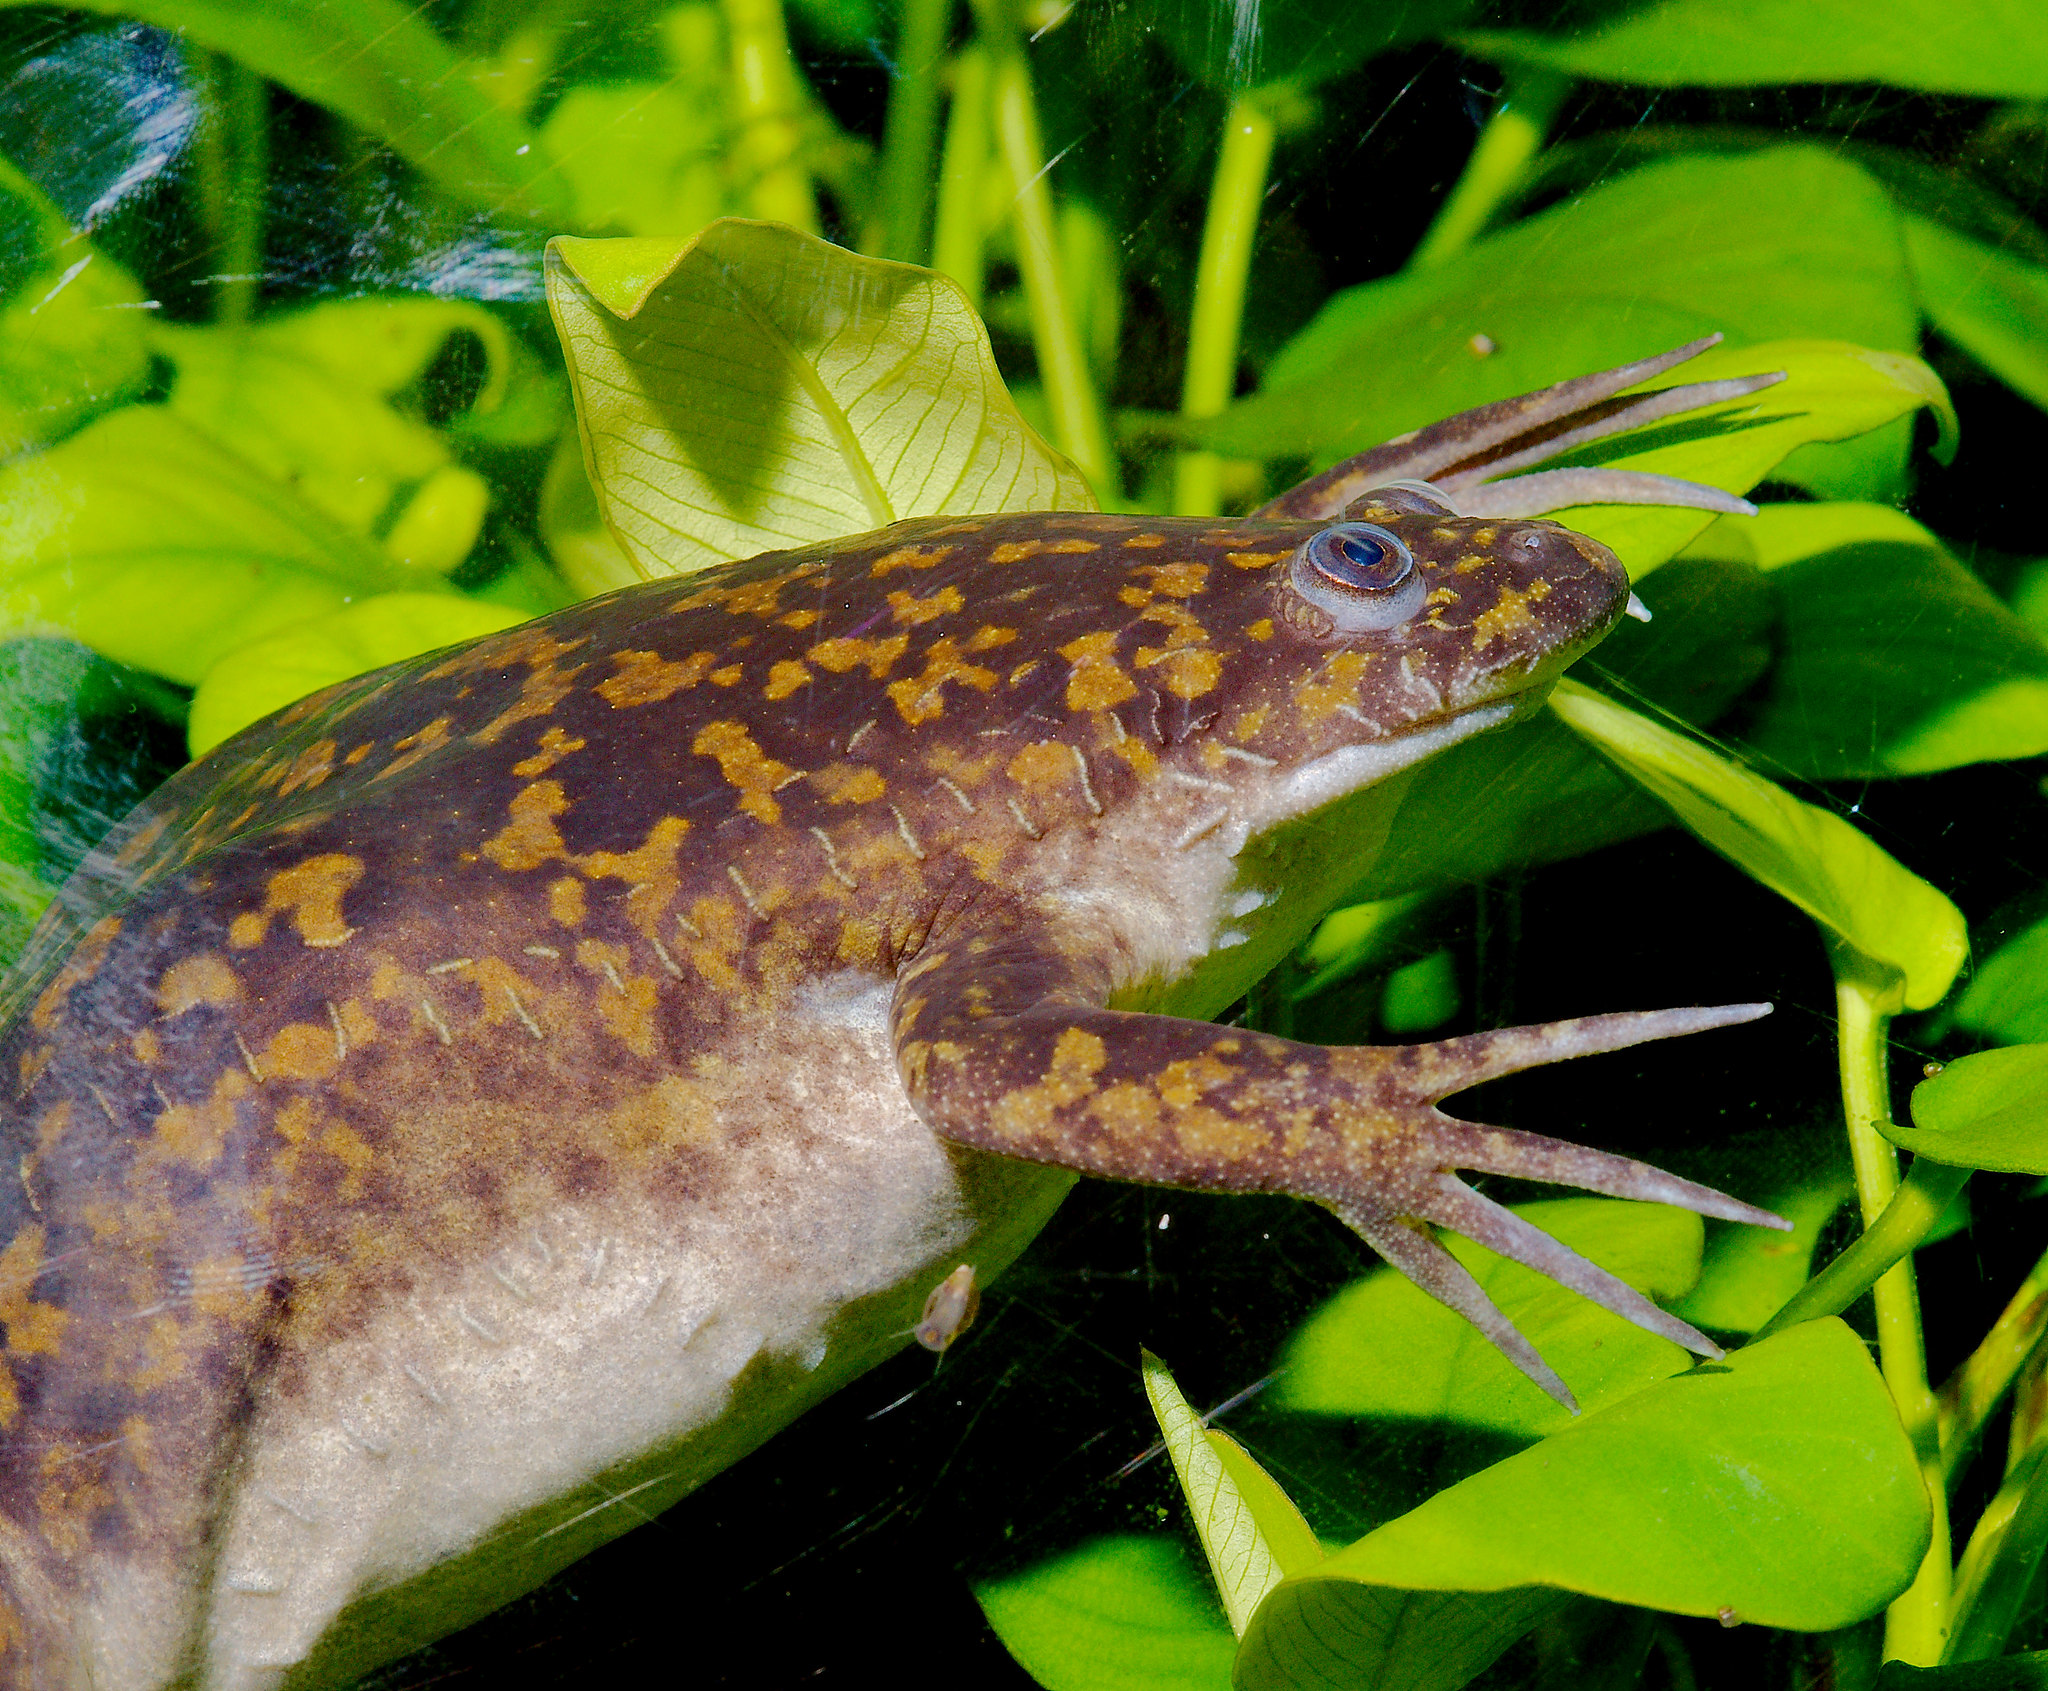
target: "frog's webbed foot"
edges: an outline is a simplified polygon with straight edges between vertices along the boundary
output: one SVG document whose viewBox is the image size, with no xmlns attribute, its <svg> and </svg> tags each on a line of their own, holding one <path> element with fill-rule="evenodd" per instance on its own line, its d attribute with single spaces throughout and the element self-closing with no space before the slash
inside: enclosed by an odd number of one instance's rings
<svg viewBox="0 0 2048 1691">
<path fill-rule="evenodd" d="M 1410 1108 L 1428 1112 L 1417 1135 L 1426 1169 L 1401 1192 L 1400 1210 L 1349 1200 L 1327 1201 L 1334 1212 L 1419 1287 L 1470 1320 L 1542 1389 L 1567 1408 L 1576 1408 L 1570 1392 L 1455 1258 L 1430 1236 L 1421 1223 L 1435 1222 L 1539 1273 L 1651 1332 L 1709 1358 L 1722 1354 L 1712 1341 L 1617 1278 L 1476 1191 L 1449 1171 L 1463 1169 L 1579 1187 L 1613 1196 L 1674 1205 L 1715 1217 L 1781 1229 L 1791 1225 L 1771 1213 L 1635 1160 L 1539 1135 L 1460 1121 L 1434 1109 L 1435 1101 L 1480 1082 L 1549 1062 L 1755 1019 L 1769 1011 L 1769 1005 L 1741 1005 L 1593 1017 L 1478 1034 L 1409 1049 Z"/>
<path fill-rule="evenodd" d="M 1680 385 L 1622 399 L 1620 393 L 1700 354 L 1723 338 L 1715 333 L 1665 353 L 1457 414 L 1343 461 L 1267 504 L 1258 515 L 1305 520 L 1334 517 L 1361 494 L 1403 480 L 1428 481 L 1464 516 L 1531 517 L 1578 504 L 1656 504 L 1753 515 L 1753 505 L 1723 490 L 1670 477 L 1596 467 L 1569 468 L 1517 474 L 1596 440 L 1747 395 L 1784 380 L 1779 372 Z"/>
</svg>

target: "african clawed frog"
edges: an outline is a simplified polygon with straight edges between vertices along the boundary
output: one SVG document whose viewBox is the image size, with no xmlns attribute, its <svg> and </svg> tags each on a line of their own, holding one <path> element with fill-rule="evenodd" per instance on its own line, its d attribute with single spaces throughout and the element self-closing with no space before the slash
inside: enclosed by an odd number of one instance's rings
<svg viewBox="0 0 2048 1691">
<path fill-rule="evenodd" d="M 140 1691 L 177 1682 L 227 1691 L 339 1681 L 497 1605 L 638 1518 L 593 1502 L 637 1485 L 639 1512 L 660 1508 L 904 1342 L 920 1300 L 953 1263 L 992 1277 L 1028 1240 L 1078 1173 L 1206 1190 L 1292 1192 L 1323 1204 L 1562 1398 L 1566 1389 L 1431 1236 L 1445 1223 L 1702 1352 L 1708 1340 L 1471 1190 L 1453 1170 L 1505 1171 L 1762 1222 L 1760 1211 L 1623 1158 L 1448 1118 L 1438 1098 L 1527 1065 L 1747 1018 L 1759 1006 L 1618 1016 L 1385 1049 L 1321 1049 L 1210 1023 L 1346 890 L 1416 761 L 1521 714 L 1625 612 L 1630 584 L 1610 552 L 1514 504 L 1675 495 L 1594 470 L 1487 481 L 1571 438 L 1575 416 L 1636 418 L 1606 398 L 1668 359 L 1467 415 L 1331 472 L 1244 521 L 1053 513 L 927 520 L 636 587 L 332 688 L 247 731 L 165 785 L 80 873 L 14 981 L 0 1209 L 0 1642 L 10 1683 Z M 1722 384 L 1639 402 L 1666 412 L 1748 388 Z"/>
</svg>

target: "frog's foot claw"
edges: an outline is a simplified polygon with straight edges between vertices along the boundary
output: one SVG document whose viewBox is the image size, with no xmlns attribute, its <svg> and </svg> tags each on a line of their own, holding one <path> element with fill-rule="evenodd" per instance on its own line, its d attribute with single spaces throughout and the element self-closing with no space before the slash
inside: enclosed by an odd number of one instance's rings
<svg viewBox="0 0 2048 1691">
<path fill-rule="evenodd" d="M 1334 1201 L 1329 1206 L 1339 1219 L 1367 1240 L 1385 1261 L 1423 1291 L 1469 1321 L 1544 1392 L 1573 1414 L 1577 1413 L 1577 1401 L 1562 1380 L 1500 1310 L 1461 1263 L 1433 1237 L 1424 1223 Z"/>
<path fill-rule="evenodd" d="M 1624 398 L 1617 395 L 1699 355 L 1723 338 L 1715 333 L 1665 353 L 1464 412 L 1352 457 L 1280 496 L 1256 513 L 1261 516 L 1305 520 L 1333 517 L 1362 493 L 1398 480 L 1424 479 L 1448 494 L 1467 515 L 1536 515 L 1574 503 L 1657 503 L 1741 510 L 1707 502 L 1728 495 L 1694 484 L 1670 481 L 1655 497 L 1649 483 L 1667 478 L 1635 477 L 1633 495 L 1582 491 L 1597 484 L 1572 482 L 1579 470 L 1520 477 L 1500 488 L 1497 480 L 1608 436 L 1748 395 L 1783 380 L 1782 372 L 1687 384 Z"/>
<path fill-rule="evenodd" d="M 1644 505 L 1701 509 L 1727 514 L 1754 516 L 1758 508 L 1749 501 L 1718 488 L 1659 474 L 1593 467 L 1548 470 L 1451 490 L 1459 515 L 1512 518 L 1533 517 L 1579 505 Z"/>
<path fill-rule="evenodd" d="M 1772 1013 L 1769 1002 L 1601 1015 L 1483 1032 L 1412 1047 L 1417 1090 L 1432 1103 L 1486 1081 L 1571 1058 L 1614 1051 L 1650 1041 L 1751 1022 Z"/>
<path fill-rule="evenodd" d="M 1523 1264 L 1639 1327 L 1707 1358 L 1718 1359 L 1723 1353 L 1716 1344 L 1686 1322 L 1667 1312 L 1629 1285 L 1451 1175 L 1437 1175 L 1419 1209 L 1424 1218 L 1438 1222 L 1502 1256 Z"/>
</svg>

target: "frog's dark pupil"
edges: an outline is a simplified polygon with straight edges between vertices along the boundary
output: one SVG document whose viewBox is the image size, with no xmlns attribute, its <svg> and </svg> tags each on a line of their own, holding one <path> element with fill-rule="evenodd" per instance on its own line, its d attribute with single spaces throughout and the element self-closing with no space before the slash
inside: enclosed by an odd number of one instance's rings
<svg viewBox="0 0 2048 1691">
<path fill-rule="evenodd" d="M 1385 548 L 1376 542 L 1352 536 L 1344 536 L 1339 543 L 1344 560 L 1362 574 L 1367 573 L 1385 558 Z"/>
</svg>

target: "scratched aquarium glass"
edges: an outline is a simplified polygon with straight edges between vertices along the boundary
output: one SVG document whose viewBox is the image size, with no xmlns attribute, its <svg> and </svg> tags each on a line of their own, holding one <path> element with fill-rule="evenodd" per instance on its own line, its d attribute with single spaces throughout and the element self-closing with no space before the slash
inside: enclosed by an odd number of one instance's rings
<svg viewBox="0 0 2048 1691">
<path fill-rule="evenodd" d="M 1465 1118 L 1624 1152 L 1782 1214 L 1788 1234 L 1479 1175 L 1472 1178 L 1726 1347 L 1706 1365 L 1477 1250 L 1463 1258 L 1584 1400 L 1574 1422 L 1311 1204 L 1083 1181 L 1007 1273 L 935 1303 L 914 1343 L 667 1509 L 594 1481 L 576 1515 L 634 1529 L 362 1682 L 372 1686 L 1039 1684 L 1056 1691 L 1698 1687 L 1951 1687 L 2047 1683 L 2048 1595 L 2048 556 L 2039 486 L 2048 440 L 2048 18 L 2034 0 L 648 0 L 97 0 L 87 8 L 0 4 L 0 952 L 9 960 L 100 836 L 186 761 L 319 688 L 676 569 L 765 549 L 732 539 L 761 512 L 701 523 L 663 450 L 716 414 L 760 419 L 764 459 L 791 445 L 751 376 L 807 302 L 757 309 L 700 368 L 662 366 L 642 302 L 691 263 L 748 298 L 754 219 L 948 278 L 942 286 L 810 256 L 817 285 L 924 301 L 904 369 L 939 360 L 1015 456 L 1014 507 L 1236 520 L 1332 463 L 1443 417 L 1717 334 L 1711 377 L 1785 371 L 1786 383 L 1559 450 L 1565 470 L 1649 469 L 1721 488 L 1723 511 L 1606 505 L 1597 474 L 1560 518 L 1615 549 L 1640 604 L 1541 707 L 1418 768 L 1376 820 L 1329 813 L 1348 879 L 1321 922 L 1219 1019 L 1322 1045 L 1403 1045 L 1602 1012 L 1770 1001 L 1769 1020 L 1490 1081 L 1452 1105 Z M 0 1273 L 8 1356 L 61 1353 L 62 1326 L 9 1246 Z M 829 346 L 801 366 L 847 462 L 897 450 L 833 377 Z M 65 1499 L 67 1450 L 27 1448 L 5 1384 L 6 1496 Z M 183 1684 L 302 1687 L 279 1657 L 237 1665 L 195 1636 Z M 622 516 L 647 486 L 671 501 L 657 545 Z M 846 508 L 921 515 L 883 477 Z M 627 471 L 605 442 L 632 428 L 657 467 Z M 9 1143 L 30 1203 L 42 1145 Z"/>
</svg>

